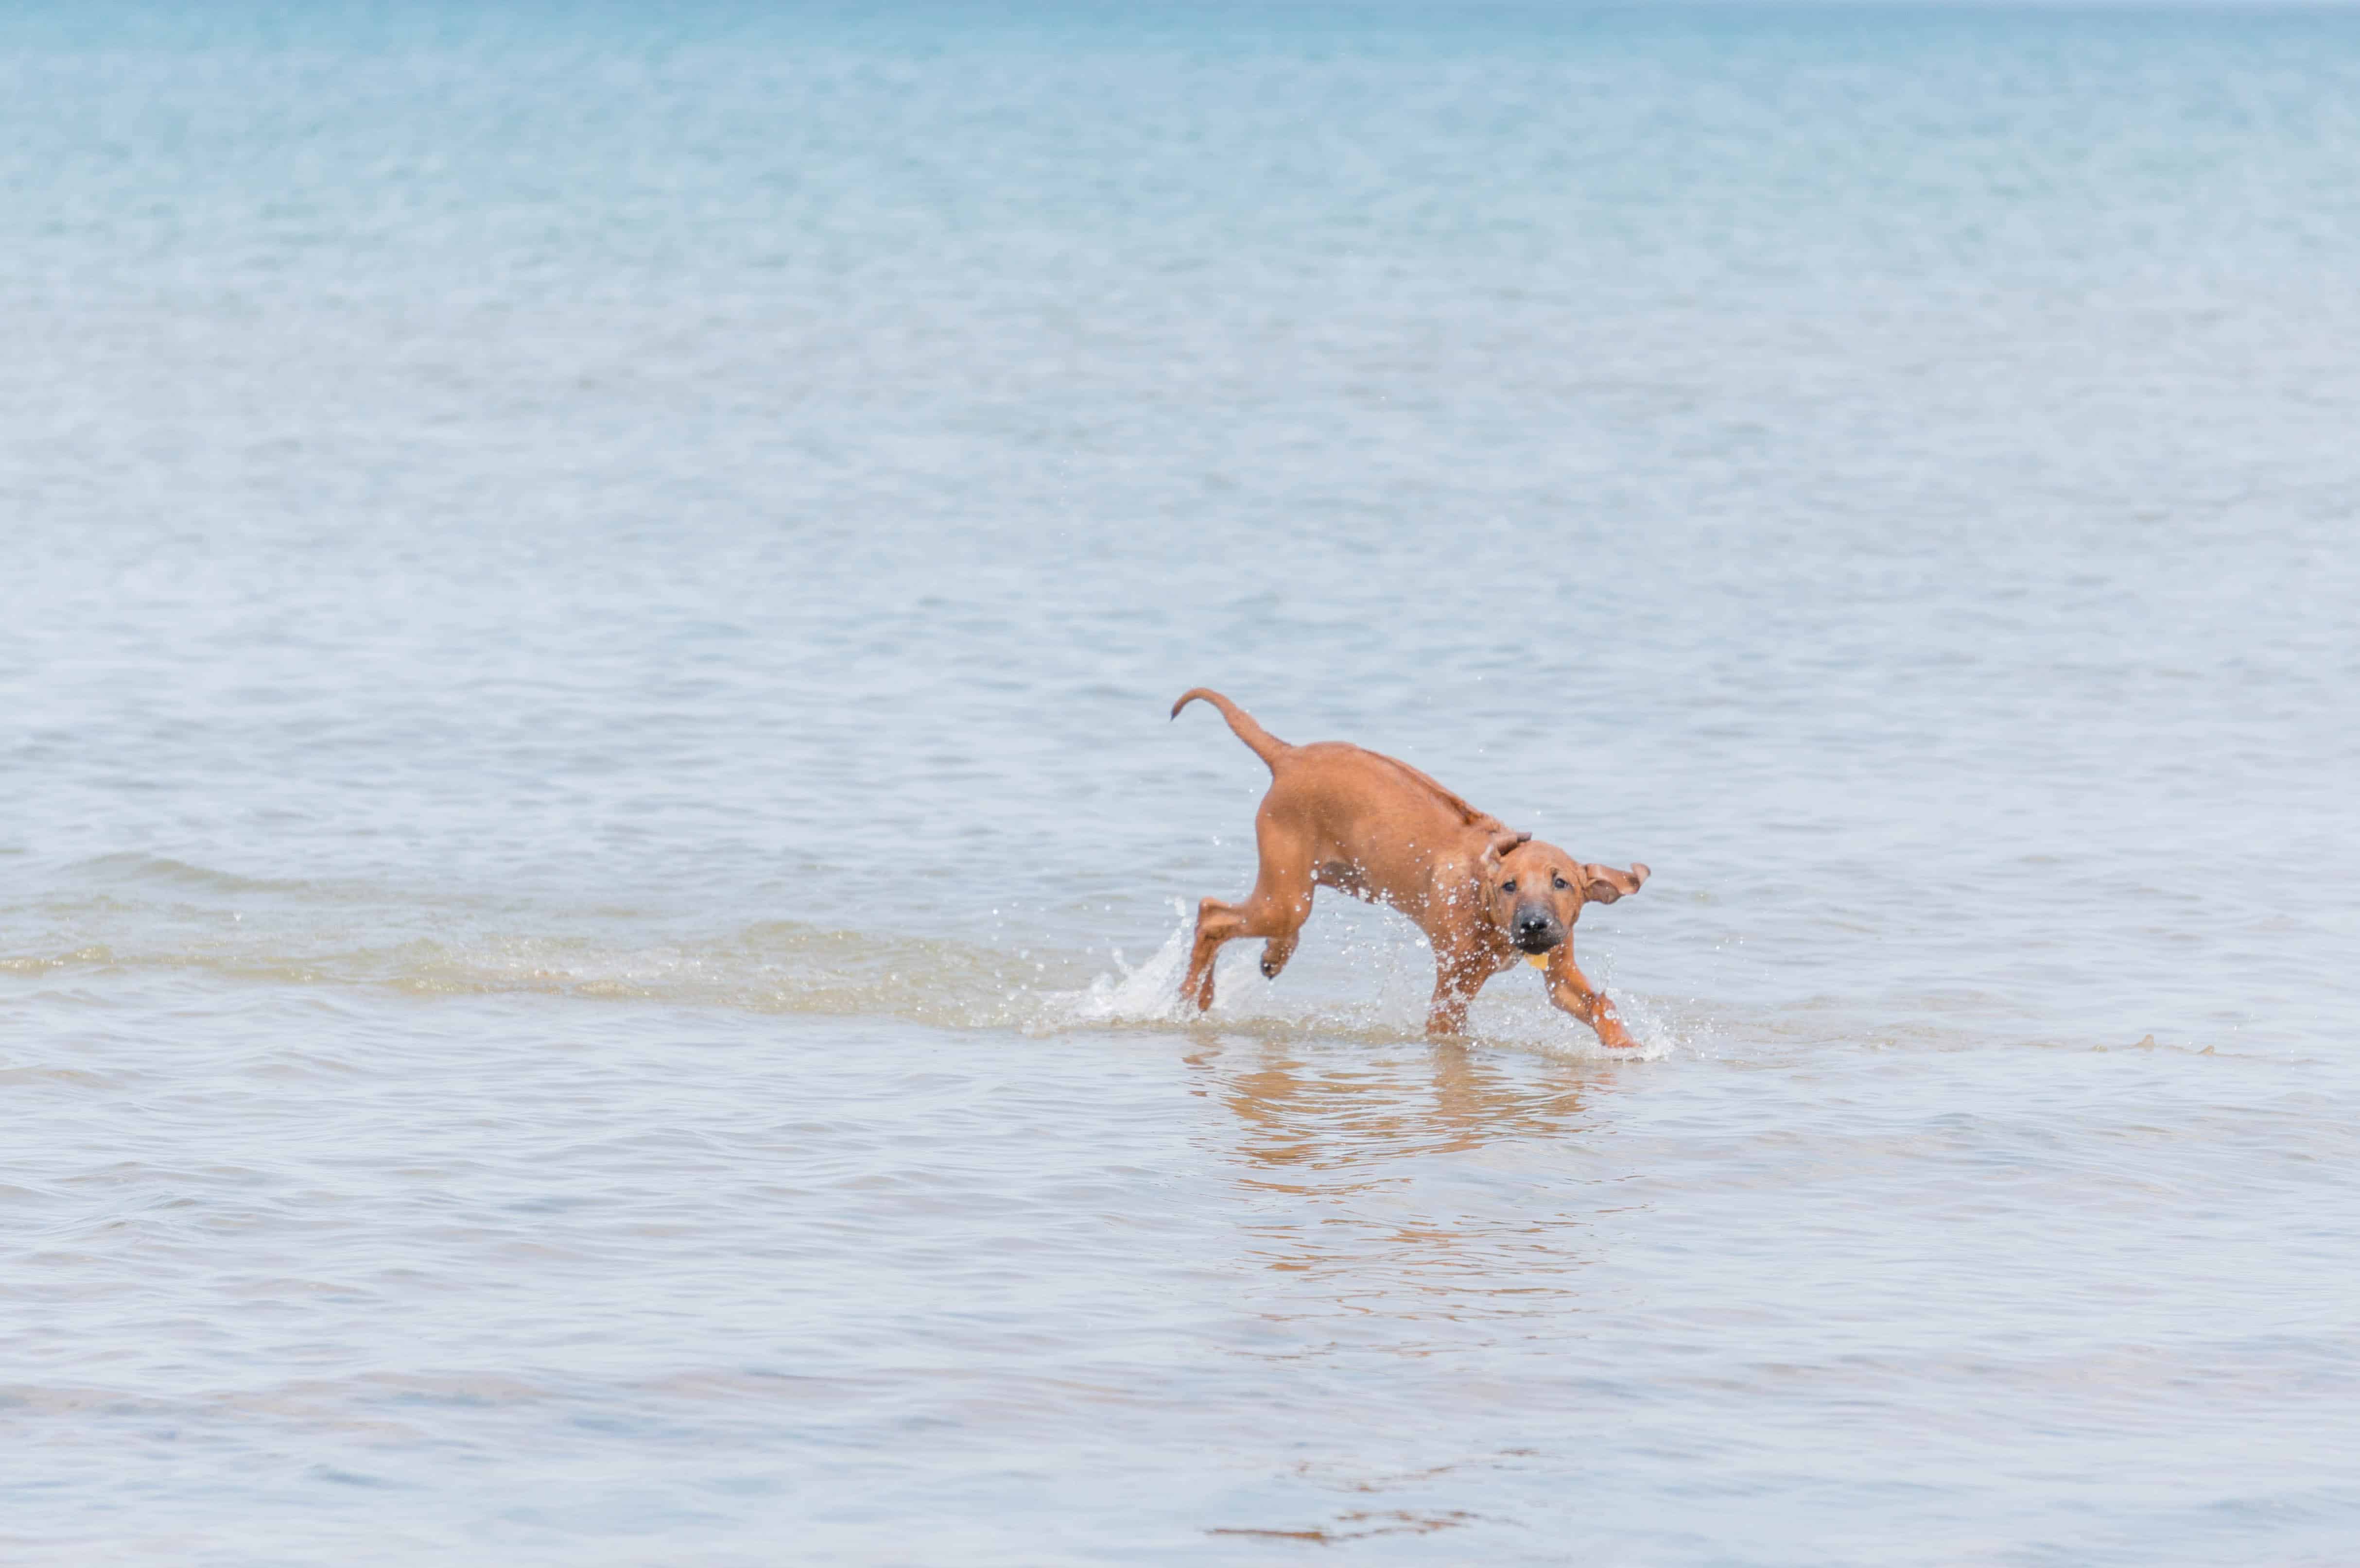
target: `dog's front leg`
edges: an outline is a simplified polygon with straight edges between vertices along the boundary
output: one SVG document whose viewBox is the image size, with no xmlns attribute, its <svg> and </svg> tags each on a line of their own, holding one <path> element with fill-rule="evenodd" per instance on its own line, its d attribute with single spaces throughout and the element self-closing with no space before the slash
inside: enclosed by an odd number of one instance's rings
<svg viewBox="0 0 2360 1568">
<path fill-rule="evenodd" d="M 1570 936 L 1551 952 L 1546 972 L 1552 1003 L 1594 1029 L 1601 1044 L 1613 1049 L 1628 1049 L 1636 1045 L 1623 1027 L 1610 998 L 1592 985 L 1575 963 Z"/>
<path fill-rule="evenodd" d="M 1430 1038 L 1463 1035 L 1469 1004 L 1489 976 L 1490 970 L 1468 956 L 1437 949 L 1437 978 L 1426 1029 Z"/>
</svg>

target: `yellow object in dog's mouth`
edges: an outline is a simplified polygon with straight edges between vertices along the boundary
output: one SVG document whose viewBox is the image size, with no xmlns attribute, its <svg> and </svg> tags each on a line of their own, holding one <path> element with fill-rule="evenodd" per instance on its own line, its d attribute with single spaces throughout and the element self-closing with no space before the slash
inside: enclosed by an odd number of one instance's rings
<svg viewBox="0 0 2360 1568">
<path fill-rule="evenodd" d="M 1546 953 L 1526 954 L 1525 963 L 1536 969 L 1544 969 L 1547 966 L 1549 955 Z"/>
</svg>

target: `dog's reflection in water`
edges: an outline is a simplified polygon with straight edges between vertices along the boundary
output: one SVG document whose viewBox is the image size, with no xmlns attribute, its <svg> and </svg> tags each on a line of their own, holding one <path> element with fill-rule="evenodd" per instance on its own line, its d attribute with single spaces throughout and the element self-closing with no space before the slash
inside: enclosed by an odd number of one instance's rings
<svg viewBox="0 0 2360 1568">
<path fill-rule="evenodd" d="M 1453 1042 L 1378 1061 L 1341 1053 L 1327 1060 L 1265 1042 L 1241 1040 L 1186 1059 L 1231 1114 L 1224 1158 L 1236 1165 L 1248 1261 L 1320 1287 L 1291 1290 L 1271 1315 L 1284 1320 L 1344 1312 L 1421 1317 L 1531 1312 L 1570 1292 L 1569 1271 L 1587 1262 L 1579 1247 L 1606 1176 L 1582 1135 L 1614 1078 L 1561 1063 L 1521 1061 L 1500 1064 Z"/>
</svg>

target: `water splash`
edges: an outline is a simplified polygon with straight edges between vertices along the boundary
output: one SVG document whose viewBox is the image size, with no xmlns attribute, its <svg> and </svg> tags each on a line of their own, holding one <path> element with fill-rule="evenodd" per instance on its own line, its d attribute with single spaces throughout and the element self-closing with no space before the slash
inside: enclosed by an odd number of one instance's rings
<svg viewBox="0 0 2360 1568">
<path fill-rule="evenodd" d="M 1111 955 L 1117 973 L 1095 976 L 1086 989 L 1076 992 L 1042 991 L 1032 996 L 1040 1009 L 1039 1024 L 1051 1029 L 1113 1024 L 1173 1024 L 1185 1020 L 1179 988 L 1190 945 L 1193 928 L 1186 918 L 1185 903 L 1175 899 L 1174 907 L 1181 920 L 1153 954 L 1135 967 L 1126 963 L 1120 948 Z"/>
</svg>

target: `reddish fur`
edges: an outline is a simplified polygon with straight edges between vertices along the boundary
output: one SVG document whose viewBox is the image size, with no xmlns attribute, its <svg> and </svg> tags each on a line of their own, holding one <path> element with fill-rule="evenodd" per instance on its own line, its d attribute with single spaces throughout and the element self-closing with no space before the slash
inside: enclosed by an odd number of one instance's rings
<svg viewBox="0 0 2360 1568">
<path fill-rule="evenodd" d="M 1546 976 L 1553 1003 L 1593 1029 L 1610 1048 L 1633 1045 L 1610 1000 L 1590 984 L 1575 964 L 1570 932 L 1584 902 L 1610 902 L 1638 890 L 1649 874 L 1644 864 L 1624 872 L 1576 860 L 1557 847 L 1513 832 L 1408 764 L 1343 742 L 1293 746 L 1277 739 L 1220 693 L 1196 688 L 1175 703 L 1174 715 L 1193 700 L 1209 702 L 1273 772 L 1273 782 L 1255 817 L 1259 866 L 1255 888 L 1241 904 L 1203 899 L 1182 995 L 1202 1010 L 1212 1002 L 1215 958 L 1221 944 L 1241 936 L 1265 939 L 1262 971 L 1274 978 L 1292 955 L 1317 886 L 1331 887 L 1402 911 L 1424 930 L 1436 955 L 1437 975 L 1427 1027 L 1434 1035 L 1461 1034 L 1468 1003 L 1490 978 L 1524 960 L 1507 934 L 1512 910 L 1543 896 L 1567 934 L 1547 953 Z M 1502 891 L 1512 880 L 1524 891 L 1520 897 Z"/>
</svg>

